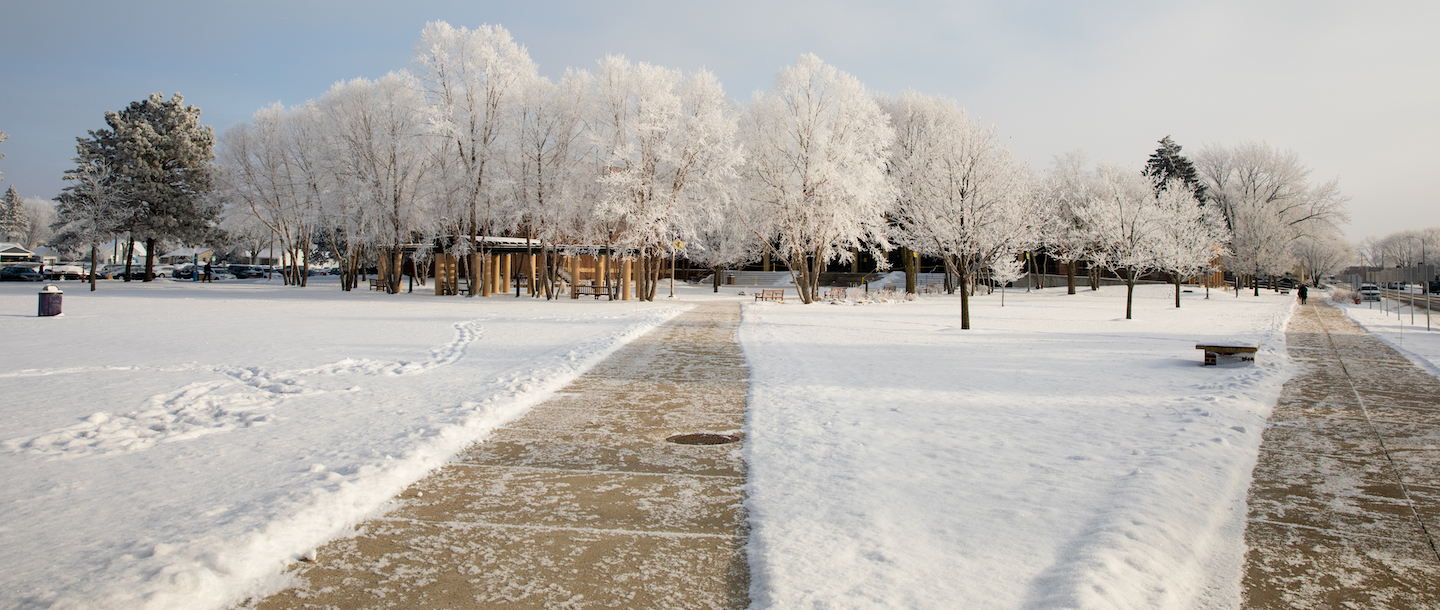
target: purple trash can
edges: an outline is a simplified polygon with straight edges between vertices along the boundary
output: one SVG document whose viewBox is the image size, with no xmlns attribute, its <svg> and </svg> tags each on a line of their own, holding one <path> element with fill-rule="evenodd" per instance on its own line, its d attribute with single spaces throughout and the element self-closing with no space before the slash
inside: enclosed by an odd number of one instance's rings
<svg viewBox="0 0 1440 610">
<path fill-rule="evenodd" d="M 42 317 L 53 316 L 57 316 L 62 314 L 62 298 L 63 292 L 54 285 L 47 285 L 44 289 L 39 292 L 38 316 Z"/>
</svg>

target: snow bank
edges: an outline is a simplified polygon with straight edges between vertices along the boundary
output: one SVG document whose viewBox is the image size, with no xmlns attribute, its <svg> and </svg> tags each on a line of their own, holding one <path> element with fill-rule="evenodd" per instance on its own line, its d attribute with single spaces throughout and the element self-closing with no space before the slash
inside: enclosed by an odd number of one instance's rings
<svg viewBox="0 0 1440 610">
<path fill-rule="evenodd" d="M 149 286 L 108 283 L 99 292 L 67 291 L 64 318 L 35 318 L 32 287 L 0 286 L 0 326 L 10 346 L 0 357 L 1 420 L 0 459 L 0 584 L 5 608 L 218 608 L 281 586 L 283 567 L 363 519 L 384 512 L 391 497 L 469 444 L 516 416 L 631 339 L 684 309 L 657 304 L 446 298 L 423 295 L 345 294 L 330 286 L 289 289 L 254 283 L 202 285 L 163 281 Z"/>
<path fill-rule="evenodd" d="M 894 304 L 747 304 L 740 337 L 753 373 L 745 451 L 750 479 L 752 597 L 757 608 L 1182 608 L 1239 606 L 1246 491 L 1265 420 L 1292 367 L 1285 355 L 1283 330 L 1292 306 L 1291 297 L 1186 293 L 1182 309 L 1173 308 L 1173 291 L 1166 286 L 1140 286 L 1136 294 L 1136 320 L 1124 321 L 1124 287 L 1066 296 L 1064 288 L 1030 292 L 1011 290 L 1002 309 L 998 294 L 973 299 L 973 330 L 960 330 L 958 296 Z M 1195 343 L 1228 339 L 1261 343 L 1257 364 L 1203 367 Z"/>
</svg>

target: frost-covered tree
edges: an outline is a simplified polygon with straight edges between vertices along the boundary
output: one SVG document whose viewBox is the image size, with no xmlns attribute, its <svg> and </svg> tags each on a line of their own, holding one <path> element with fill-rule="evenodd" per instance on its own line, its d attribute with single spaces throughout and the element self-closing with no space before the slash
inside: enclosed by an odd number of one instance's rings
<svg viewBox="0 0 1440 610">
<path fill-rule="evenodd" d="M 22 199 L 15 187 L 10 185 L 0 203 L 0 238 L 10 242 L 22 242 L 28 234 L 30 229 L 30 221 Z"/>
<path fill-rule="evenodd" d="M 414 79 L 406 72 L 392 72 L 376 80 L 357 79 L 335 85 L 327 95 L 323 105 L 333 130 L 334 146 L 330 153 L 347 192 L 364 212 L 366 223 L 364 235 L 377 251 L 380 275 L 390 293 L 399 293 L 404 246 L 434 215 L 424 207 L 428 202 L 424 199 L 429 157 L 427 146 L 432 140 L 427 135 L 422 94 Z"/>
<path fill-rule="evenodd" d="M 108 129 L 89 131 L 89 138 L 77 138 L 77 149 L 81 159 L 102 161 L 110 165 L 129 214 L 124 227 L 132 239 L 138 236 L 146 240 L 146 279 L 152 279 L 157 240 L 198 241 L 208 234 L 219 210 L 207 196 L 211 188 L 214 135 L 212 128 L 200 124 L 200 108 L 186 104 L 178 93 L 168 100 L 156 93 L 117 112 L 105 112 Z"/>
<path fill-rule="evenodd" d="M 594 79 L 592 136 L 601 152 L 599 181 L 602 187 L 597 213 L 615 226 L 614 245 L 639 253 L 636 293 L 641 300 L 654 300 L 662 262 L 680 240 L 693 231 L 694 218 L 704 206 L 726 202 L 740 156 L 736 140 L 736 121 L 721 86 L 711 73 L 702 70 L 687 77 L 676 71 L 643 63 L 632 64 L 622 57 L 610 56 L 600 62 Z"/>
<path fill-rule="evenodd" d="M 1318 288 L 1320 278 L 1332 274 L 1356 258 L 1355 248 L 1336 231 L 1312 236 L 1305 236 L 1296 241 L 1293 247 L 1294 254 L 1300 265 L 1306 280 Z"/>
<path fill-rule="evenodd" d="M 552 280 L 561 264 L 553 246 L 568 238 L 581 234 L 589 219 L 577 202 L 590 199 L 581 194 L 595 190 L 594 165 L 583 162 L 587 148 L 582 141 L 590 75 L 584 72 L 569 69 L 557 84 L 543 78 L 530 79 L 516 110 L 517 131 L 505 156 L 514 201 L 513 216 L 506 224 L 519 230 L 526 238 L 538 240 L 543 263 L 529 272 L 538 278 L 543 289 L 535 294 L 552 299 L 558 297 Z"/>
<path fill-rule="evenodd" d="M 1076 212 L 1098 245 L 1094 257 L 1098 263 L 1110 269 L 1125 280 L 1127 288 L 1126 301 L 1126 319 L 1133 318 L 1133 290 L 1141 275 L 1160 269 L 1160 254 L 1163 244 L 1164 216 L 1156 202 L 1156 193 L 1148 179 L 1140 173 L 1107 161 L 1097 167 L 1088 199 Z"/>
<path fill-rule="evenodd" d="M 459 182 L 456 186 L 469 240 L 461 243 L 461 254 L 470 254 L 469 279 L 470 296 L 482 293 L 482 260 L 471 248 L 480 235 L 490 234 L 503 214 L 499 192 L 502 187 L 496 177 L 504 172 L 500 158 L 503 153 L 505 140 L 514 130 L 514 106 L 531 80 L 537 78 L 537 68 L 524 48 L 515 43 L 508 31 L 500 26 L 483 25 L 473 30 L 438 21 L 426 24 L 415 60 L 417 75 L 433 114 L 429 120 L 433 131 L 443 138 L 443 149 L 459 162 L 448 175 Z"/>
<path fill-rule="evenodd" d="M 1169 274 L 1174 285 L 1175 307 L 1180 307 L 1181 284 L 1184 278 L 1212 272 L 1216 261 L 1227 253 L 1226 245 L 1229 241 L 1229 232 L 1225 229 L 1223 220 L 1215 207 L 1205 205 L 1197 199 L 1189 184 L 1178 178 L 1161 179 L 1155 190 L 1155 203 L 1160 213 L 1160 242 L 1157 248 L 1157 267 Z"/>
<path fill-rule="evenodd" d="M 741 123 L 741 138 L 747 156 L 742 171 L 744 194 L 738 201 L 738 215 L 772 255 L 787 264 L 804 304 L 817 301 L 819 274 L 831 260 L 849 261 L 863 248 L 882 260 L 888 246 L 885 215 L 894 200 L 886 174 L 886 155 L 895 135 L 877 101 L 856 78 L 822 62 L 816 55 L 805 54 L 792 66 L 778 71 L 771 91 L 755 93 Z"/>
<path fill-rule="evenodd" d="M 1084 152 L 1074 151 L 1054 158 L 1052 166 L 1039 189 L 1039 197 L 1042 207 L 1041 241 L 1046 253 L 1066 267 L 1068 294 L 1075 294 L 1075 275 L 1078 261 L 1092 259 L 1098 247 L 1093 235 L 1084 225 L 1076 211 L 1090 198 L 1090 188 L 1096 183 L 1086 166 L 1087 162 Z M 1089 276 L 1091 290 L 1098 290 L 1098 265 L 1091 264 Z"/>
<path fill-rule="evenodd" d="M 40 197 L 28 197 L 21 200 L 29 223 L 29 229 L 24 238 L 23 243 L 30 249 L 50 242 L 54 233 L 52 227 L 56 219 L 56 210 L 53 202 Z"/>
<path fill-rule="evenodd" d="M 119 187 L 115 184 L 116 174 L 103 157 L 75 157 L 77 167 L 66 172 L 65 180 L 70 181 L 58 198 L 57 219 L 54 224 L 60 242 L 88 247 L 92 272 L 96 268 L 98 245 L 118 232 L 130 215 L 123 205 L 123 197 Z M 96 289 L 96 273 L 90 273 L 90 291 Z"/>
<path fill-rule="evenodd" d="M 1300 163 L 1295 153 L 1280 151 L 1262 143 L 1247 142 L 1234 147 L 1210 146 L 1202 150 L 1195 161 L 1210 202 L 1218 207 L 1231 234 L 1230 255 L 1226 260 L 1227 267 L 1236 273 L 1238 289 L 1240 275 L 1246 273 L 1256 276 L 1281 274 L 1290 269 L 1294 262 L 1291 245 L 1302 236 L 1320 234 L 1347 220 L 1345 209 L 1346 198 L 1340 191 L 1336 180 L 1314 185 L 1309 182 L 1310 170 Z M 1256 282 L 1253 287 L 1257 296 L 1260 285 Z"/>
<path fill-rule="evenodd" d="M 978 271 L 1015 260 L 1018 253 L 1036 243 L 1040 220 L 1028 167 L 1014 158 L 1000 142 L 993 128 L 978 127 L 954 101 L 910 92 L 886 104 L 896 135 L 889 158 L 890 174 L 897 199 L 890 216 L 895 225 L 892 238 L 911 249 L 943 257 L 949 270 L 961 279 L 961 329 L 970 329 L 969 295 Z"/>
<path fill-rule="evenodd" d="M 321 196 L 328 187 L 322 184 L 327 174 L 320 169 L 321 152 L 317 151 L 315 135 L 299 124 L 316 114 L 301 109 L 291 114 L 278 103 L 255 112 L 251 121 L 237 124 L 226 131 L 220 140 L 218 181 L 232 201 L 241 205 L 232 207 L 226 212 L 252 215 L 266 227 L 285 253 L 288 266 L 284 275 L 286 284 L 304 285 L 308 276 L 308 258 L 321 211 Z"/>
</svg>

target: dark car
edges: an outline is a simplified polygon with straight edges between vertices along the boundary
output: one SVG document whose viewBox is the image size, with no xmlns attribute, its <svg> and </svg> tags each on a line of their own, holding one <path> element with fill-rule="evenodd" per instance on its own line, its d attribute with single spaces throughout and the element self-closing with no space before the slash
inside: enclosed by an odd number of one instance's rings
<svg viewBox="0 0 1440 610">
<path fill-rule="evenodd" d="M 0 269 L 0 281 L 42 281 L 45 279 L 43 275 L 36 271 L 28 267 L 22 266 L 13 266 Z"/>
<path fill-rule="evenodd" d="M 264 268 L 252 265 L 238 265 L 232 264 L 227 267 L 226 271 L 238 279 L 262 278 L 267 277 Z"/>
</svg>

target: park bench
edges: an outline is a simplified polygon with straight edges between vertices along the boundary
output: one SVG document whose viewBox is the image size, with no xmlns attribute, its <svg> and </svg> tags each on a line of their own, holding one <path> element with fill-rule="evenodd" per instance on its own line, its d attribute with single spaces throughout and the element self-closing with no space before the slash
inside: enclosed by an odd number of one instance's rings
<svg viewBox="0 0 1440 610">
<path fill-rule="evenodd" d="M 387 290 L 383 279 L 376 277 L 368 280 L 370 290 L 375 291 L 380 291 Z"/>
<path fill-rule="evenodd" d="M 772 301 L 783 302 L 783 297 L 784 289 L 762 289 L 760 293 L 754 296 L 756 301 Z"/>
<path fill-rule="evenodd" d="M 1218 356 L 1223 355 L 1229 356 L 1238 354 L 1240 361 L 1254 361 L 1254 355 L 1258 350 L 1258 344 L 1253 346 L 1248 345 L 1230 344 L 1197 344 L 1196 349 L 1204 350 L 1204 361 L 1202 366 L 1210 366 L 1217 365 Z"/>
<path fill-rule="evenodd" d="M 843 300 L 847 298 L 847 288 L 843 287 L 831 287 L 828 292 L 826 298 L 830 300 Z"/>
<path fill-rule="evenodd" d="M 585 295 L 592 296 L 597 300 L 602 296 L 606 297 L 610 300 L 614 300 L 615 296 L 612 291 L 603 285 L 578 285 L 573 287 L 575 297 Z"/>
</svg>

